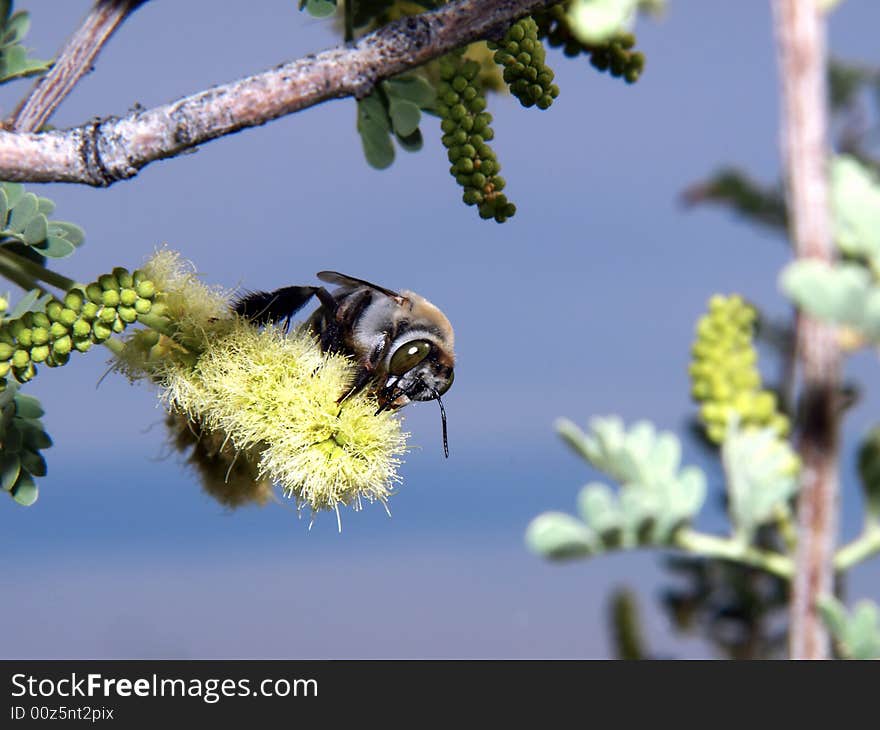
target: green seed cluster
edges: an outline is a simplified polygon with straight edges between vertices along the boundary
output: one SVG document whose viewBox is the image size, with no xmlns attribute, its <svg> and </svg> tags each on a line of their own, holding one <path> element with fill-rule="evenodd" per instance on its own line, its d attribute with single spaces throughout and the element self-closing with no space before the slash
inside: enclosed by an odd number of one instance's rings
<svg viewBox="0 0 880 730">
<path fill-rule="evenodd" d="M 553 84 L 554 72 L 545 64 L 546 52 L 542 43 L 538 38 L 538 27 L 533 17 L 524 17 L 511 26 L 500 43 L 488 43 L 489 48 L 495 50 L 494 61 L 503 67 L 503 79 L 508 85 L 512 94 L 526 107 L 536 106 L 542 110 L 549 108 L 559 93 L 558 85 Z"/>
<path fill-rule="evenodd" d="M 500 167 L 493 151 L 487 143 L 495 136 L 491 126 L 492 116 L 486 110 L 486 99 L 476 80 L 480 70 L 478 62 L 464 59 L 460 54 L 450 54 L 441 59 L 439 65 L 441 80 L 437 88 L 437 111 L 441 117 L 442 141 L 448 152 L 451 173 L 464 189 L 463 200 L 467 205 L 476 205 L 481 218 L 503 222 L 515 214 L 515 207 L 502 192 L 506 182 L 498 174 Z"/>
<path fill-rule="evenodd" d="M 117 268 L 82 289 L 78 288 L 71 289 L 62 300 L 52 299 L 45 305 L 45 311 L 29 312 L 0 326 L 0 378 L 5 379 L 10 372 L 20 384 L 30 380 L 35 376 L 38 363 L 53 368 L 66 364 L 73 349 L 83 353 L 96 344 L 106 341 L 112 334 L 121 332 L 141 315 L 148 314 L 152 309 L 156 292 L 154 284 L 140 271 L 129 273 L 126 269 Z"/>
<path fill-rule="evenodd" d="M 756 311 L 737 295 L 727 297 L 715 296 L 709 301 L 709 312 L 699 320 L 696 329 L 696 339 L 692 347 L 692 361 L 689 369 L 692 385 L 692 397 L 702 404 L 700 414 L 705 426 L 708 439 L 719 444 L 724 440 L 730 420 L 736 416 L 741 424 L 775 428 L 781 437 L 789 431 L 789 418 L 778 412 L 776 394 L 761 388 L 761 378 L 757 366 L 757 354 L 753 342 Z"/>
<path fill-rule="evenodd" d="M 635 83 L 644 70 L 645 58 L 641 52 L 632 50 L 635 44 L 635 37 L 628 33 L 621 34 L 603 44 L 595 45 L 584 43 L 577 38 L 572 31 L 567 18 L 567 3 L 563 2 L 533 14 L 538 30 L 538 37 L 546 40 L 554 48 L 561 47 L 566 56 L 573 57 L 583 54 L 589 55 L 591 64 L 600 71 L 608 71 L 612 76 L 621 77 L 628 83 Z"/>
</svg>

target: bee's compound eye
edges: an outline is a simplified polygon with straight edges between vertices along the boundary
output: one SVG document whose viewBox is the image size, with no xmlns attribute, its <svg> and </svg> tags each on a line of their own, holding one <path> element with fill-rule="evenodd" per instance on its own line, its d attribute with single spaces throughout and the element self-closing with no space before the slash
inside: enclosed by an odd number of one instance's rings
<svg viewBox="0 0 880 730">
<path fill-rule="evenodd" d="M 431 349 L 431 345 L 428 341 L 422 340 L 414 340 L 403 345 L 394 352 L 389 367 L 390 374 L 400 376 L 412 369 L 427 357 Z"/>
</svg>

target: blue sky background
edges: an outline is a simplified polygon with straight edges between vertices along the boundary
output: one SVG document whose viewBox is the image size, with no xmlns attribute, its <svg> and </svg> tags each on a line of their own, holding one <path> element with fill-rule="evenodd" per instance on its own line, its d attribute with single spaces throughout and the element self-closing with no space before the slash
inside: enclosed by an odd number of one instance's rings
<svg viewBox="0 0 880 730">
<path fill-rule="evenodd" d="M 561 414 L 583 423 L 593 415 L 615 413 L 681 432 L 691 411 L 686 370 L 694 323 L 711 293 L 739 291 L 776 316 L 788 312 L 775 281 L 789 254 L 783 241 L 714 209 L 683 210 L 679 191 L 723 163 L 736 162 L 767 181 L 778 171 L 777 76 L 768 3 L 674 1 L 662 22 L 640 22 L 637 35 L 649 63 L 642 81 L 631 87 L 553 52 L 561 95 L 550 111 L 525 110 L 509 98 L 491 98 L 498 154 L 518 215 L 503 227 L 477 219 L 449 175 L 435 119 L 424 122 L 425 150 L 400 154 L 390 170 L 375 172 L 362 160 L 353 100 L 333 102 L 209 144 L 195 154 L 151 165 L 134 179 L 104 190 L 50 184 L 37 191 L 57 201 L 56 215 L 84 226 L 86 246 L 57 268 L 82 281 L 119 265 L 136 266 L 162 242 L 194 261 L 204 280 L 230 287 L 268 288 L 312 281 L 315 271 L 333 268 L 395 288 L 412 288 L 441 306 L 456 328 L 458 367 L 448 402 L 451 457 L 443 460 L 437 409 L 428 403 L 404 411 L 414 445 L 389 520 L 380 505 L 344 514 L 341 535 L 332 516 L 319 519 L 311 532 L 287 502 L 230 513 L 201 493 L 193 476 L 168 449 L 155 392 L 111 375 L 94 390 L 107 365 L 97 352 L 34 382 L 55 441 L 39 502 L 31 509 L 0 503 L 1 584 L 4 588 L 1 657 L 604 657 L 610 651 L 603 621 L 608 592 L 621 584 L 638 589 L 651 650 L 669 656 L 710 656 L 707 644 L 675 635 L 654 599 L 669 580 L 656 553 L 641 552 L 558 566 L 544 563 L 526 551 L 521 537 L 530 518 L 546 509 L 572 510 L 578 487 L 595 476 L 560 444 L 551 424 Z M 60 128 L 161 103 L 336 44 L 327 24 L 296 12 L 293 0 L 251 3 L 149 2 L 114 37 L 95 67 L 51 121 Z M 857 532 L 860 506 L 853 464 L 855 443 L 876 418 L 878 365 L 873 353 L 851 359 L 847 371 L 870 391 L 846 421 L 843 536 Z M 832 17 L 832 48 L 846 58 L 876 62 L 880 4 L 850 0 Z M 30 47 L 51 58 L 90 4 L 33 1 Z M 880 564 L 876 561 L 854 572 L 849 595 L 880 598 Z M 4 116 L 29 86 L 20 81 L 0 93 Z M 706 529 L 724 528 L 714 496 L 702 517 Z M 696 446 L 686 445 L 685 461 L 713 468 Z M 773 359 L 764 359 L 766 375 L 775 376 Z"/>
</svg>

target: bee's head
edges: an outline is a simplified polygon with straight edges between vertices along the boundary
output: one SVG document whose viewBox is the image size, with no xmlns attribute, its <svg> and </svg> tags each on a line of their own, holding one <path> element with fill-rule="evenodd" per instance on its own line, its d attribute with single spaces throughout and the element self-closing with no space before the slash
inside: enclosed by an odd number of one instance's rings
<svg viewBox="0 0 880 730">
<path fill-rule="evenodd" d="M 415 339 L 404 343 L 391 352 L 387 367 L 387 377 L 380 386 L 377 394 L 380 406 L 379 411 L 400 408 L 412 401 L 422 401 L 437 400 L 440 406 L 443 423 L 444 448 L 448 456 L 448 448 L 446 444 L 446 421 L 441 396 L 447 392 L 454 380 L 454 359 L 433 341 L 426 339 Z"/>
</svg>

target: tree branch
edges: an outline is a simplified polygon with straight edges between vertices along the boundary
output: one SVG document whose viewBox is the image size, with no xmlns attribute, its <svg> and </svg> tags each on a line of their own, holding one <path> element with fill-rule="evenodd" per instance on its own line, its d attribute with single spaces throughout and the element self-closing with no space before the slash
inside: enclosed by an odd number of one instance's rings
<svg viewBox="0 0 880 730">
<path fill-rule="evenodd" d="M 363 37 L 355 45 L 330 50 L 285 64 L 274 69 L 148 110 L 135 112 L 123 118 L 98 121 L 68 130 L 37 134 L 0 131 L 0 180 L 29 182 L 70 182 L 102 187 L 135 176 L 140 169 L 156 160 L 176 156 L 202 143 L 337 98 L 352 96 L 362 99 L 379 80 L 397 75 L 471 42 L 500 34 L 511 22 L 539 8 L 554 4 L 557 0 L 457 0 L 434 11 L 404 18 Z"/>
<path fill-rule="evenodd" d="M 30 93 L 13 115 L 8 128 L 20 132 L 35 132 L 41 128 L 82 77 L 91 70 L 95 58 L 117 28 L 144 0 L 97 0 L 80 27 L 68 40 L 48 73 L 36 82 Z"/>
<path fill-rule="evenodd" d="M 802 313 L 798 317 L 796 350 L 803 370 L 804 384 L 801 405 L 801 430 L 799 448 L 802 464 L 801 488 L 798 505 L 798 538 L 791 606 L 790 652 L 792 658 L 827 658 L 830 640 L 817 611 L 817 597 L 833 593 L 833 556 L 837 518 L 839 423 L 837 402 L 840 374 L 840 357 L 834 327 Z M 831 236 L 827 174 L 827 137 L 826 50 L 824 14 L 815 0 L 775 0 L 774 7 L 783 103 L 782 142 L 785 161 L 790 229 L 797 257 L 833 262 L 834 254 Z"/>
</svg>

